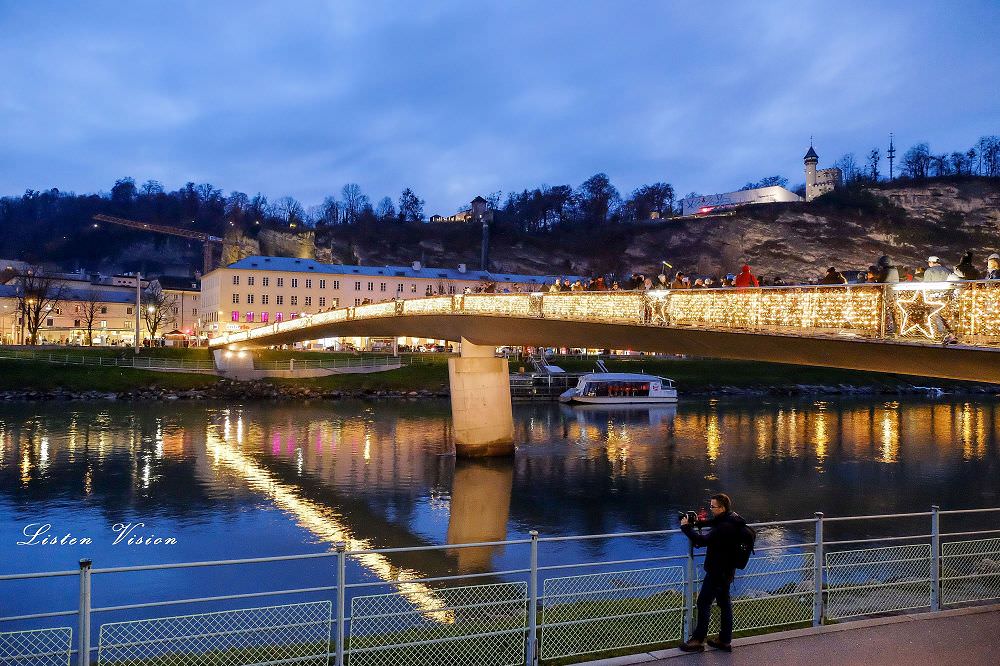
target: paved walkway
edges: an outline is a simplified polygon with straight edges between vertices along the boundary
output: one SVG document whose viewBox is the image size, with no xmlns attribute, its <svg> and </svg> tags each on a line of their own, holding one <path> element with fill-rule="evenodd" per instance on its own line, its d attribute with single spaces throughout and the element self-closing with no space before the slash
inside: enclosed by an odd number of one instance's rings
<svg viewBox="0 0 1000 666">
<path fill-rule="evenodd" d="M 674 649 L 590 662 L 588 666 L 623 666 L 631 664 L 682 666 L 748 665 L 765 664 L 781 665 L 792 664 L 858 666 L 902 664 L 906 666 L 941 665 L 997 665 L 1000 661 L 1000 605 L 988 606 L 859 621 L 734 640 L 732 654 L 706 648 L 704 653 L 686 654 Z"/>
</svg>

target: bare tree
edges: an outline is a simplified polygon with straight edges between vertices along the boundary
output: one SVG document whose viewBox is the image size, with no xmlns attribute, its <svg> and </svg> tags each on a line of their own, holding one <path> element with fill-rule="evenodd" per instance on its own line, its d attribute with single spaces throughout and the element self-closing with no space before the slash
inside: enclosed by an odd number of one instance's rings
<svg viewBox="0 0 1000 666">
<path fill-rule="evenodd" d="M 858 180 L 859 174 L 859 170 L 856 162 L 854 153 L 846 153 L 833 165 L 841 170 L 843 181 L 845 185 L 849 184 Z"/>
<path fill-rule="evenodd" d="M 867 157 L 866 167 L 867 177 L 873 182 L 878 182 L 880 174 L 879 171 L 879 165 L 881 157 L 880 150 L 876 147 L 871 150 Z"/>
<path fill-rule="evenodd" d="M 38 341 L 38 334 L 39 330 L 52 311 L 57 308 L 64 296 L 65 288 L 62 283 L 49 276 L 44 275 L 38 267 L 32 267 L 20 272 L 14 277 L 17 301 L 17 307 L 22 326 L 22 330 L 27 329 L 30 345 L 36 345 Z"/>
<path fill-rule="evenodd" d="M 368 197 L 364 195 L 359 185 L 355 183 L 344 184 L 342 191 L 342 216 L 345 224 L 353 224 L 357 223 L 366 205 L 369 205 Z"/>
<path fill-rule="evenodd" d="M 102 310 L 103 296 L 102 292 L 97 289 L 89 289 L 83 295 L 81 319 L 87 331 L 87 346 L 93 346 L 93 332 L 94 324 Z"/>
<path fill-rule="evenodd" d="M 165 294 L 162 289 L 157 283 L 153 282 L 142 297 L 143 309 L 142 314 L 150 339 L 154 339 L 161 328 L 176 323 L 177 296 Z"/>
</svg>

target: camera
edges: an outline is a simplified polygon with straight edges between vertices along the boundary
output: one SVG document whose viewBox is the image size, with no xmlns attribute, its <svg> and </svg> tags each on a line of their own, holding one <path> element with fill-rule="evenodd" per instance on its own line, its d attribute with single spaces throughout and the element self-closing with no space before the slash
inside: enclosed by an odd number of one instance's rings
<svg viewBox="0 0 1000 666">
<path fill-rule="evenodd" d="M 697 512 L 691 510 L 685 511 L 678 512 L 678 520 L 682 519 L 687 518 L 689 524 L 693 526 L 700 522 Z"/>
</svg>

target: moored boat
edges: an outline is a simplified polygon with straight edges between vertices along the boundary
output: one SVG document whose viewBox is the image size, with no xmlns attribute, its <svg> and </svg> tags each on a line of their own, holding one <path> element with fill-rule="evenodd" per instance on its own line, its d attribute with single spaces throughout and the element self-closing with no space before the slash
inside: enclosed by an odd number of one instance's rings
<svg viewBox="0 0 1000 666">
<path fill-rule="evenodd" d="M 560 401 L 588 404 L 628 404 L 651 403 L 672 403 L 677 401 L 677 391 L 672 380 L 656 376 L 637 373 L 620 373 L 601 372 L 584 375 L 579 379 L 576 387 L 569 389 L 560 395 Z"/>
</svg>

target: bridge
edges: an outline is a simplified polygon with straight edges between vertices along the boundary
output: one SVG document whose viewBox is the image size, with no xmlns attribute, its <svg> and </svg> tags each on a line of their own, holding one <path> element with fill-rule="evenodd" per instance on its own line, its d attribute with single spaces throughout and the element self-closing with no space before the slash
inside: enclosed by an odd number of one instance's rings
<svg viewBox="0 0 1000 666">
<path fill-rule="evenodd" d="M 494 357 L 495 346 L 555 346 L 624 349 L 897 373 L 926 377 L 1000 383 L 1000 281 L 953 282 L 676 290 L 507 294 L 465 294 L 390 301 L 333 310 L 216 337 L 209 341 L 220 367 L 234 361 L 226 358 L 229 351 L 341 336 L 407 336 L 461 341 L 461 357 L 448 360 L 458 454 L 471 456 L 506 455 L 514 451 L 507 362 Z"/>
</svg>

